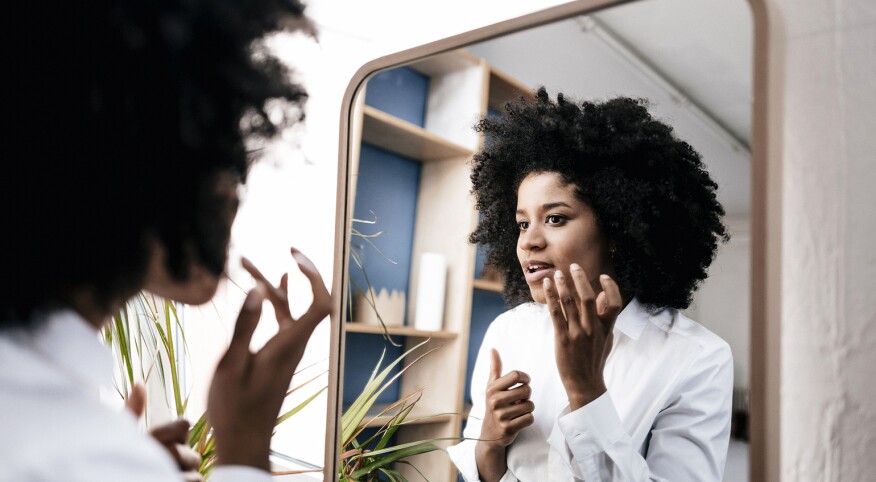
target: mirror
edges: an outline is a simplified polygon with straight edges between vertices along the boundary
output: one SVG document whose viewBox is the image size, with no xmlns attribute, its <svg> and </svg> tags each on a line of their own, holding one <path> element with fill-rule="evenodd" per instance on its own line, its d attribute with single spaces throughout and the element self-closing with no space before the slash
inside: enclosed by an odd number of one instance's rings
<svg viewBox="0 0 876 482">
<path fill-rule="evenodd" d="M 386 447 L 432 439 L 443 448 L 460 436 L 471 401 L 470 381 L 475 358 L 488 325 L 507 308 L 500 294 L 502 282 L 484 266 L 482 253 L 466 241 L 479 219 L 470 193 L 469 160 L 485 141 L 471 126 L 481 117 L 502 110 L 503 103 L 543 85 L 553 98 L 558 91 L 576 99 L 605 99 L 620 95 L 649 99 L 652 112 L 699 152 L 716 183 L 731 240 L 721 247 L 686 314 L 729 342 L 734 356 L 733 427 L 724 480 L 747 480 L 747 407 L 749 380 L 750 172 L 752 18 L 746 1 L 643 0 L 585 15 L 589 1 L 557 8 L 528 22 L 539 25 L 542 18 L 559 20 L 520 30 L 513 21 L 495 30 L 514 32 L 463 46 L 464 37 L 437 55 L 408 52 L 372 63 L 378 67 L 351 100 L 348 136 L 342 143 L 348 163 L 340 169 L 347 205 L 340 256 L 346 262 L 335 292 L 344 294 L 338 338 L 340 375 L 336 405 L 345 415 L 335 422 L 342 440 L 370 441 L 369 450 L 379 449 L 386 432 Z M 412 464 L 386 465 L 415 481 L 419 472 L 429 481 L 455 481 L 458 473 L 444 451 L 436 451 L 404 458 Z M 376 390 L 371 381 L 375 373 L 392 382 L 374 396 L 374 405 L 360 414 L 359 395 Z M 348 442 L 335 454 L 352 471 L 365 469 L 354 461 L 360 447 Z M 377 370 L 401 358 L 409 349 L 414 351 L 384 373 Z M 361 418 L 367 427 L 360 432 L 352 425 Z M 403 414 L 404 424 L 387 433 Z"/>
</svg>

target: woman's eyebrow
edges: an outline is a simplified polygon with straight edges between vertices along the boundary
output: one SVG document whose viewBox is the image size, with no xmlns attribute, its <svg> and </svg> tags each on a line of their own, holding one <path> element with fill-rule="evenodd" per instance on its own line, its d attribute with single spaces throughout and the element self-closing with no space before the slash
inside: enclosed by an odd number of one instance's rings
<svg viewBox="0 0 876 482">
<path fill-rule="evenodd" d="M 542 210 L 548 210 L 559 207 L 566 207 L 572 209 L 570 205 L 564 202 L 560 201 L 555 201 L 557 202 L 552 202 L 546 203 L 541 206 Z M 515 214 L 525 214 L 524 209 L 517 209 Z"/>
<path fill-rule="evenodd" d="M 547 210 L 549 210 L 558 207 L 564 207 L 571 208 L 571 206 L 570 205 L 566 203 L 561 201 L 556 201 L 558 202 L 554 202 L 546 203 L 542 205 L 542 209 Z"/>
</svg>

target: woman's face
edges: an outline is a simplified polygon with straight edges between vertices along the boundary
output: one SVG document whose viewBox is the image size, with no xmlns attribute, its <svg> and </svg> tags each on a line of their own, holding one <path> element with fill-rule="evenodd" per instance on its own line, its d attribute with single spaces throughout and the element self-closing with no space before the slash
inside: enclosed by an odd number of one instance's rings
<svg viewBox="0 0 876 482">
<path fill-rule="evenodd" d="M 556 270 L 562 270 L 567 279 L 572 279 L 569 273 L 570 264 L 576 263 L 582 267 L 597 293 L 601 290 L 598 280 L 600 274 L 613 274 L 609 260 L 607 243 L 597 226 L 594 212 L 575 195 L 575 184 L 565 184 L 557 172 L 530 173 L 519 186 L 516 216 L 519 232 L 517 255 L 534 301 L 541 303 L 546 303 L 542 282 L 545 277 L 552 276 Z"/>
<path fill-rule="evenodd" d="M 199 305 L 207 302 L 215 295 L 221 276 L 214 273 L 215 269 L 209 269 L 203 265 L 195 262 L 189 267 L 187 279 L 175 280 L 167 270 L 166 249 L 157 240 L 153 244 L 153 254 L 145 278 L 144 289 L 163 297 L 179 302 L 194 305 Z M 214 193 L 217 212 L 209 214 L 222 217 L 218 222 L 220 226 L 215 234 L 224 242 L 224 255 L 222 259 L 223 268 L 227 260 L 228 242 L 230 238 L 231 228 L 237 213 L 239 201 L 237 191 L 240 184 L 229 174 L 220 174 L 217 179 Z"/>
</svg>

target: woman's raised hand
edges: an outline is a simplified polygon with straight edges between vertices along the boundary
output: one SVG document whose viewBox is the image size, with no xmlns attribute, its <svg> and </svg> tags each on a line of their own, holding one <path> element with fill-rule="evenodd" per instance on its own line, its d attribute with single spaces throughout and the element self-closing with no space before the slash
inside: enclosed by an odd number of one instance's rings
<svg viewBox="0 0 876 482">
<path fill-rule="evenodd" d="M 607 275 L 600 276 L 599 280 L 602 290 L 597 296 L 584 270 L 576 264 L 570 266 L 570 282 L 560 269 L 556 270 L 553 283 L 548 276 L 543 282 L 547 304 L 555 329 L 555 353 L 558 370 L 570 402 L 570 410 L 575 410 L 591 402 L 607 391 L 603 375 L 605 363 L 612 347 L 613 329 L 615 321 L 622 308 L 622 300 L 617 283 Z"/>
<path fill-rule="evenodd" d="M 492 348 L 490 374 L 486 390 L 485 411 L 480 437 L 476 446 L 476 457 L 478 469 L 481 480 L 488 481 L 498 480 L 505 472 L 505 450 L 516 438 L 521 430 L 534 422 L 534 403 L 530 400 L 531 392 L 529 374 L 515 370 L 502 376 L 502 361 L 497 351 Z"/>
<path fill-rule="evenodd" d="M 229 348 L 218 364 L 210 390 L 207 413 L 214 430 L 216 445 L 217 463 L 225 465 L 246 465 L 269 470 L 268 457 L 272 432 L 292 377 L 301 358 L 309 338 L 316 326 L 331 312 L 331 297 L 318 271 L 309 259 L 294 248 L 290 251 L 299 268 L 312 284 L 313 300 L 307 311 L 297 320 L 292 317 L 289 307 L 287 289 L 287 275 L 283 276 L 278 286 L 274 286 L 247 260 L 243 259 L 243 266 L 257 280 L 257 286 L 248 293 L 238 318 Z M 266 298 L 273 304 L 280 330 L 258 352 L 252 353 L 248 347 L 260 317 L 262 304 Z"/>
</svg>

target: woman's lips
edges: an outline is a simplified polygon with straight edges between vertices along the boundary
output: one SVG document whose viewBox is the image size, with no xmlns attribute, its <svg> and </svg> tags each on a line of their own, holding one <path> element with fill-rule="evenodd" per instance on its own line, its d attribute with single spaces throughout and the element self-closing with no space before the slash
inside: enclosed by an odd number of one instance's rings
<svg viewBox="0 0 876 482">
<path fill-rule="evenodd" d="M 537 283 L 540 285 L 542 281 L 545 277 L 550 276 L 555 272 L 555 268 L 550 265 L 543 265 L 536 270 L 537 271 L 531 272 L 528 268 L 524 268 L 524 272 L 525 278 L 528 284 L 532 284 Z"/>
</svg>

